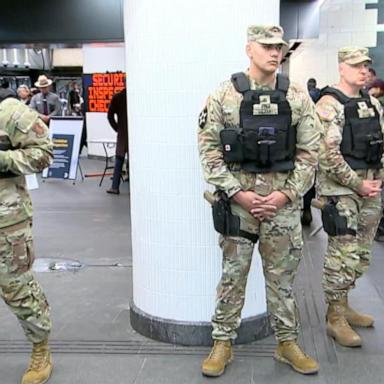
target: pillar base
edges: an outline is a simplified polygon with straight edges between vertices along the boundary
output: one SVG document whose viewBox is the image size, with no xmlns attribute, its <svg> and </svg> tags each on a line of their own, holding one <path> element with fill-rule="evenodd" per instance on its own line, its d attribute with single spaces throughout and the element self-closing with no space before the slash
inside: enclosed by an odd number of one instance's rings
<svg viewBox="0 0 384 384">
<path fill-rule="evenodd" d="M 188 322 L 178 321 L 156 317 L 148 314 L 144 312 L 131 303 L 130 314 L 130 321 L 132 326 L 136 331 L 145 336 L 152 339 L 168 343 L 192 346 L 209 346 L 213 344 L 211 336 L 212 327 L 210 322 Z M 240 344 L 247 343 L 264 338 L 273 333 L 269 323 L 268 315 L 266 313 L 242 320 L 241 325 L 237 332 L 238 336 L 236 340 L 236 344 Z"/>
</svg>

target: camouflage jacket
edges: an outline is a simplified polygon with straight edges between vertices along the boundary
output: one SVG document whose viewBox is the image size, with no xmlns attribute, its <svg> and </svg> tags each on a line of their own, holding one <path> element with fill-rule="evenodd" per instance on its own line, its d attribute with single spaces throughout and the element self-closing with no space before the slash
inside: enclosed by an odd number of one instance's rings
<svg viewBox="0 0 384 384">
<path fill-rule="evenodd" d="M 223 159 L 223 154 L 220 139 L 220 131 L 226 127 L 238 127 L 240 122 L 239 109 L 243 96 L 234 89 L 233 83 L 229 80 L 222 83 L 214 93 L 209 96 L 207 104 L 200 117 L 200 125 L 198 133 L 198 142 L 201 162 L 203 169 L 205 180 L 217 188 L 226 192 L 229 197 L 241 190 L 252 190 L 261 195 L 267 195 L 276 190 L 280 191 L 287 195 L 290 200 L 294 201 L 302 196 L 313 184 L 315 169 L 317 165 L 319 142 L 322 128 L 316 116 L 314 104 L 307 93 L 296 84 L 291 83 L 287 93 L 287 99 L 292 111 L 292 125 L 297 125 L 297 139 L 295 161 L 295 168 L 290 172 L 252 173 L 241 170 L 238 164 L 226 164 Z M 250 83 L 251 89 L 269 89 L 260 86 L 251 79 Z"/>
<path fill-rule="evenodd" d="M 39 172 L 48 166 L 53 158 L 51 141 L 48 135 L 48 128 L 40 119 L 37 113 L 22 103 L 15 99 L 9 98 L 0 103 L 0 228 L 2 228 L 22 222 L 32 216 L 32 205 L 30 197 L 26 187 L 25 179 L 24 175 Z"/>
<path fill-rule="evenodd" d="M 333 97 L 329 95 L 325 95 L 320 99 L 316 105 L 316 110 L 324 129 L 324 135 L 320 143 L 319 162 L 319 170 L 317 178 L 317 191 L 319 195 L 329 196 L 336 195 L 347 195 L 354 194 L 359 184 L 365 179 L 378 179 L 383 177 L 383 170 L 375 170 L 371 169 L 365 170 L 353 170 L 344 159 L 341 153 L 340 148 L 345 121 L 344 112 L 344 106 Z M 384 129 L 383 110 L 378 100 L 372 97 L 370 102 L 379 110 L 381 125 L 384 133 Z"/>
</svg>

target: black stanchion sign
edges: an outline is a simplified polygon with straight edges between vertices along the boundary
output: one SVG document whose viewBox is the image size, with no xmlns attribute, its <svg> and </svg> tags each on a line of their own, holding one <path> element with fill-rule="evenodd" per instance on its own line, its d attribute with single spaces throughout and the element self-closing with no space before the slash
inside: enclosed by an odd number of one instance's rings
<svg viewBox="0 0 384 384">
<path fill-rule="evenodd" d="M 71 160 L 72 155 L 73 151 L 73 145 L 74 137 L 73 135 L 57 134 L 53 134 L 52 140 L 53 144 L 54 162 L 49 168 L 48 173 L 48 177 L 68 179 L 70 170 Z"/>
<path fill-rule="evenodd" d="M 45 177 L 67 179 L 75 180 L 76 179 L 79 156 L 79 152 L 83 121 L 83 117 L 55 117 L 51 119 L 50 126 L 50 130 L 52 135 L 54 159 L 50 167 L 44 170 L 42 176 Z"/>
</svg>

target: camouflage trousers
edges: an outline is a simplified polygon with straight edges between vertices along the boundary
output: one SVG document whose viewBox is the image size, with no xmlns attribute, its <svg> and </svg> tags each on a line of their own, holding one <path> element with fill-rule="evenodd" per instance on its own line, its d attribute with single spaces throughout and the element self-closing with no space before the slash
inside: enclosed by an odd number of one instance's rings
<svg viewBox="0 0 384 384">
<path fill-rule="evenodd" d="M 271 220 L 259 221 L 243 210 L 237 205 L 233 204 L 232 209 L 233 213 L 239 215 L 242 230 L 259 235 L 259 251 L 261 255 L 266 287 L 267 306 L 271 321 L 271 325 L 278 341 L 296 340 L 299 330 L 299 321 L 298 312 L 293 293 L 293 283 L 302 254 L 303 245 L 299 202 L 289 203 Z M 236 339 L 236 329 L 240 326 L 242 309 L 244 304 L 246 284 L 255 244 L 246 238 L 221 236 L 219 241 L 223 252 L 222 271 L 222 276 L 217 288 L 216 309 L 212 321 L 213 328 L 212 337 L 217 340 Z"/>
<path fill-rule="evenodd" d="M 11 310 L 17 317 L 28 339 L 34 343 L 38 343 L 44 340 L 48 337 L 51 327 L 51 323 L 49 315 L 49 306 L 45 296 L 39 284 L 30 271 L 34 258 L 32 231 L 30 220 L 25 222 L 5 228 L 0 228 L 0 291 L 2 297 Z"/>
<path fill-rule="evenodd" d="M 350 289 L 354 288 L 356 280 L 366 272 L 370 264 L 372 243 L 382 214 L 381 196 L 365 199 L 355 195 L 337 196 L 337 209 L 339 214 L 347 218 L 347 224 L 348 228 L 356 231 L 356 235 L 349 234 L 341 236 L 328 236 L 328 245 L 325 257 L 323 276 L 323 286 L 326 302 L 336 301 L 347 296 Z M 321 197 L 322 201 L 327 198 Z"/>
</svg>

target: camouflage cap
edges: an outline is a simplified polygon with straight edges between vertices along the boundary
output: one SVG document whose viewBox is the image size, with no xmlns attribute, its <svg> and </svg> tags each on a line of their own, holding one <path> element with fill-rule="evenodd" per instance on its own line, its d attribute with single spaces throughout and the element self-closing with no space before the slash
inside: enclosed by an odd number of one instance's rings
<svg viewBox="0 0 384 384">
<path fill-rule="evenodd" d="M 369 52 L 367 48 L 363 47 L 342 47 L 338 52 L 338 62 L 341 63 L 345 63 L 349 65 L 354 65 L 362 63 L 366 61 L 367 61 L 371 62 L 372 61 L 370 57 L 368 56 Z"/>
<path fill-rule="evenodd" d="M 288 45 L 288 43 L 283 40 L 283 36 L 284 32 L 282 27 L 278 26 L 270 25 L 250 25 L 247 30 L 247 38 L 249 42 L 253 41 L 262 44 L 279 44 Z"/>
</svg>

